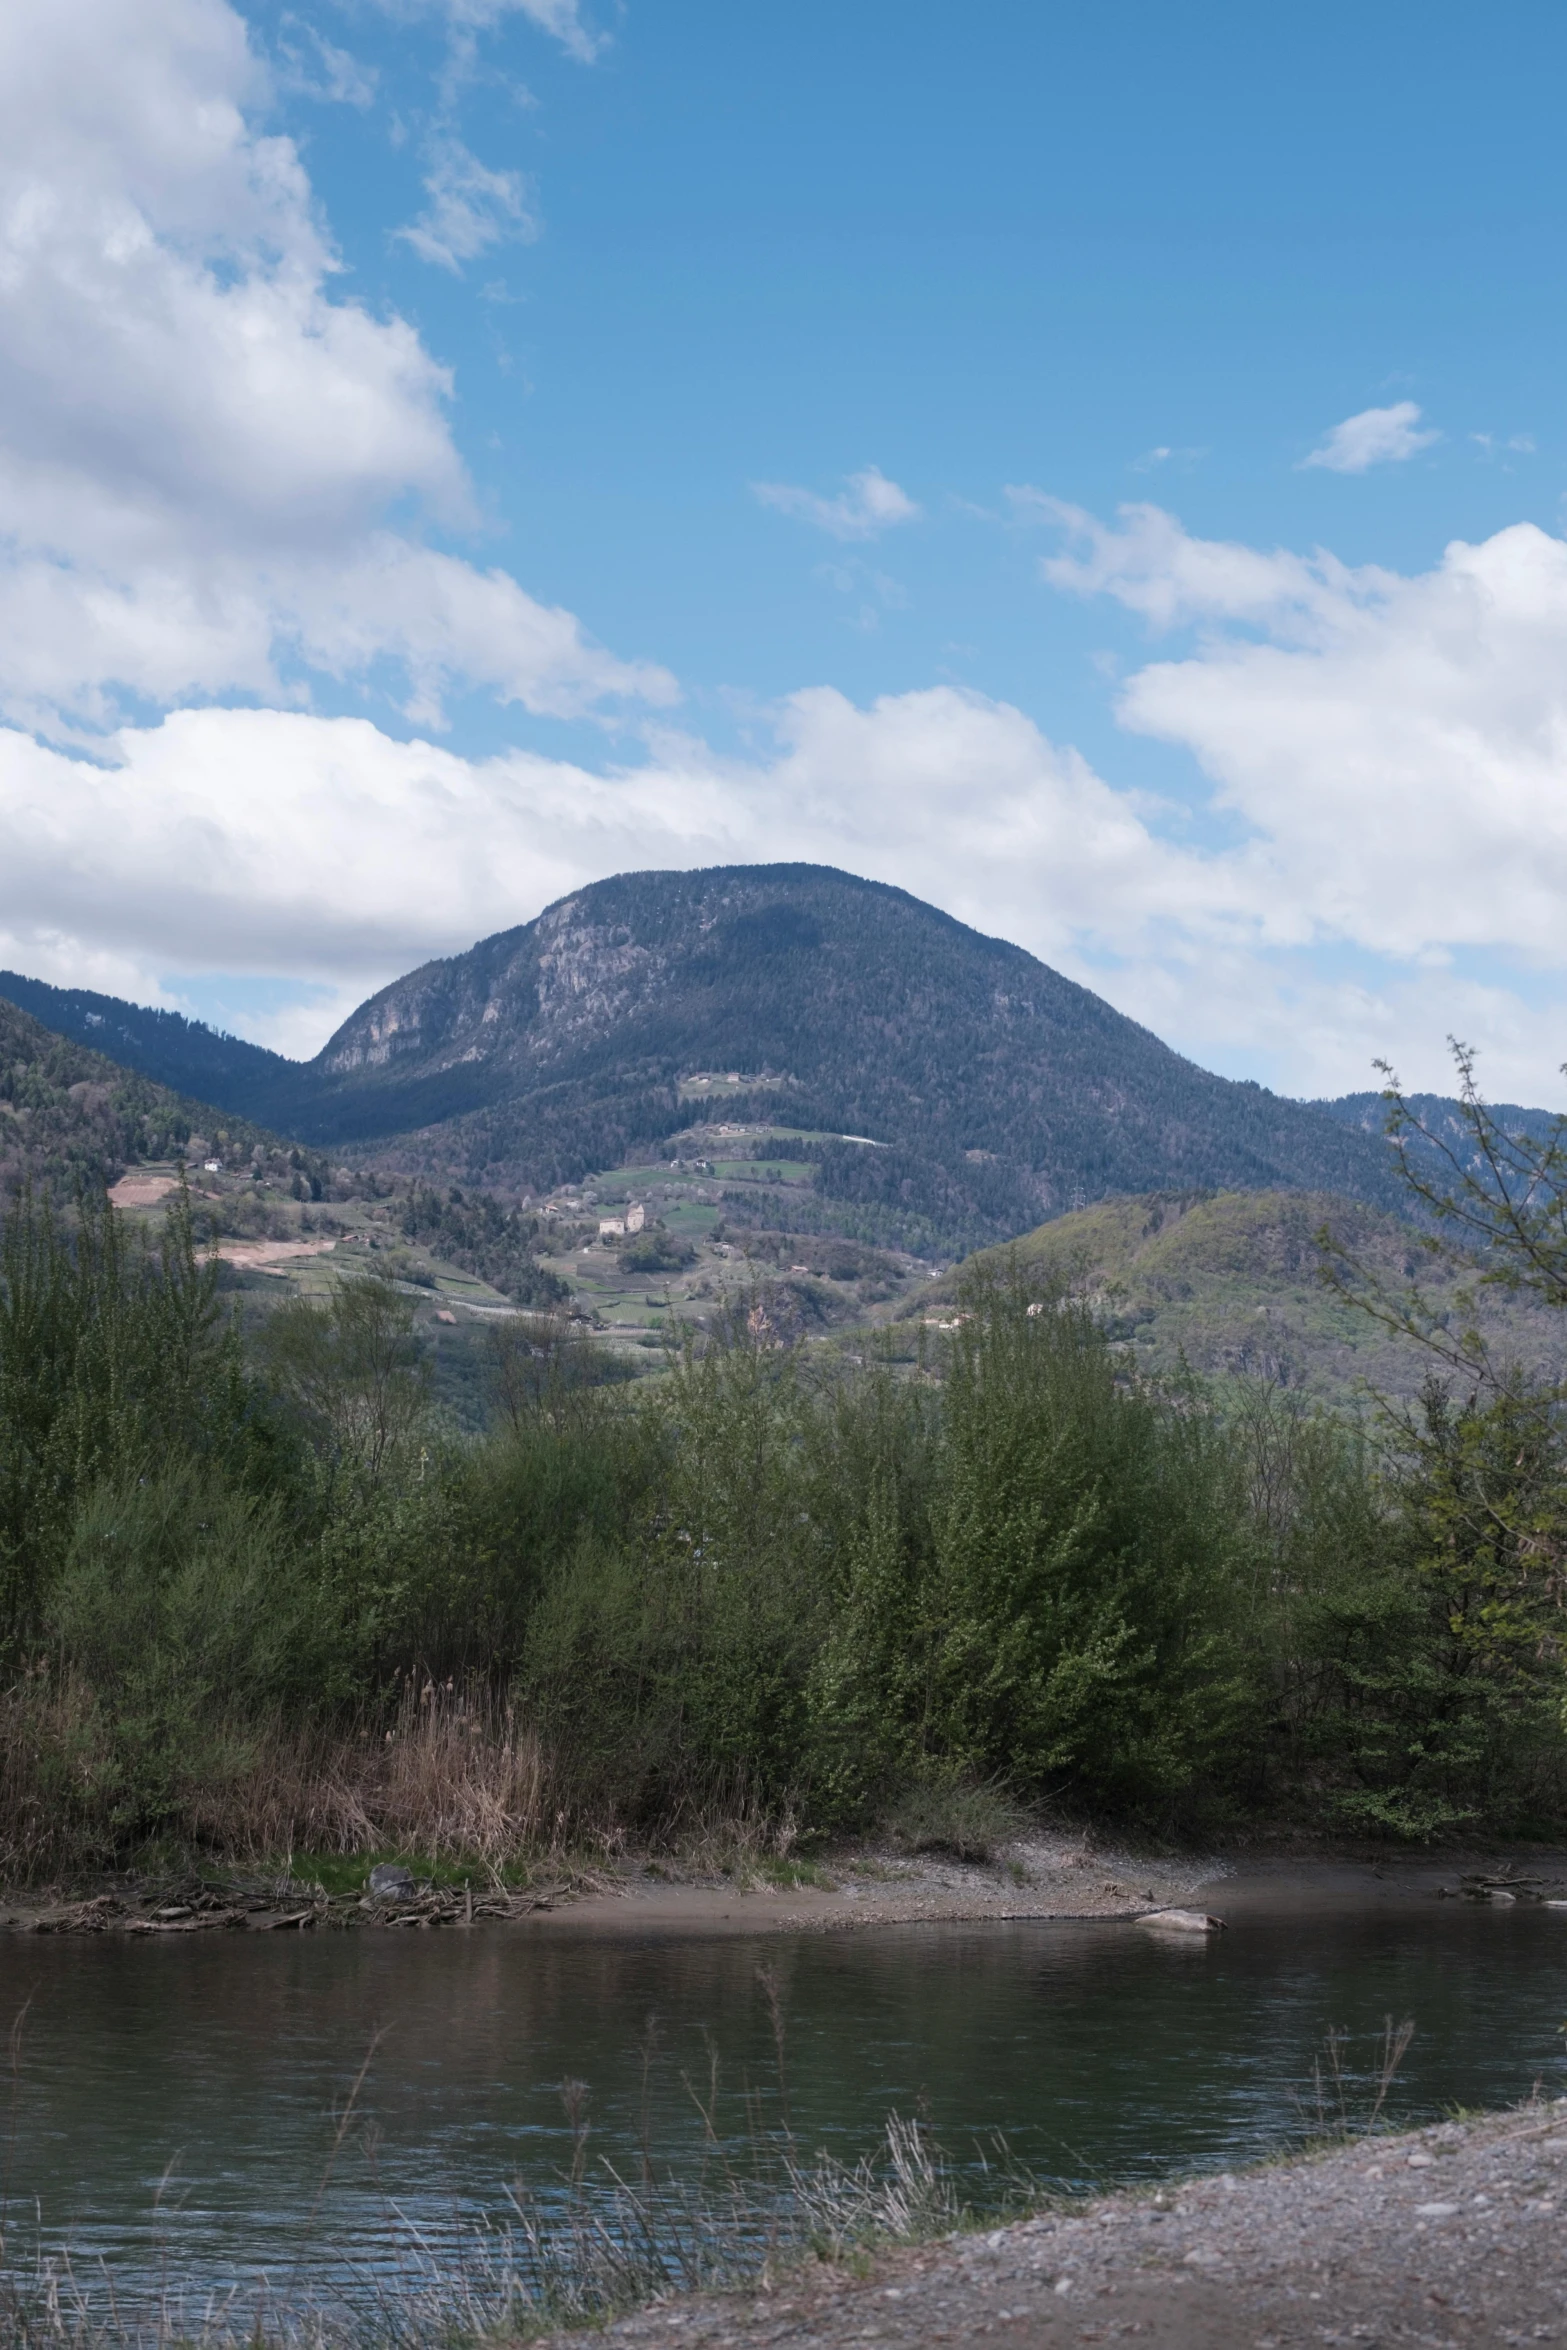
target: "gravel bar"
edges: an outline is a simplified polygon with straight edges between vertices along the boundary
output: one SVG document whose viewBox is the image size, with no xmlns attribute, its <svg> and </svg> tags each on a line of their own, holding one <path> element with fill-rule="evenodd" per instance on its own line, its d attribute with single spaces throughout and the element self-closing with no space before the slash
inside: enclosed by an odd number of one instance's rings
<svg viewBox="0 0 1567 2350">
<path fill-rule="evenodd" d="M 1567 2203 L 1567 2098 L 1397 2136 L 1379 2137 L 1247 2171 L 1110 2197 L 1001 2228 L 879 2255 L 859 2273 L 822 2266 L 787 2271 L 771 2290 L 662 2302 L 605 2329 L 616 2344 L 786 2345 L 792 2350 L 866 2343 L 902 2346 L 980 2342 L 1062 2346 L 1127 2339 L 1172 2350 L 1285 2350 L 1318 2344 L 1465 2346 L 1567 2341 L 1567 2267 L 1562 2223 Z"/>
</svg>

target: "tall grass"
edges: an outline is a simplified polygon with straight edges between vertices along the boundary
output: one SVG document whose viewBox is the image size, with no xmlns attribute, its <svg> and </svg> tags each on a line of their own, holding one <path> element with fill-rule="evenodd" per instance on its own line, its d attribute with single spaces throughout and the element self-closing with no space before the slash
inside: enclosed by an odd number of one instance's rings
<svg viewBox="0 0 1567 2350">
<path fill-rule="evenodd" d="M 171 1840 L 233 1865 L 260 1863 L 297 1852 L 358 1855 L 391 1851 L 430 1863 L 465 1862 L 496 1873 L 525 1853 L 557 1845 L 585 1827 L 571 1812 L 538 1736 L 480 1678 L 442 1682 L 409 1676 L 386 1723 L 380 1712 L 355 1722 L 292 1719 L 276 1712 L 244 1727 L 229 1720 L 197 1754 L 164 1824 Z M 85 1849 L 107 1862 L 114 1856 L 112 1809 L 114 1728 L 80 1679 L 36 1675 L 0 1699 L 0 1868 L 14 1878 L 38 1878 L 80 1867 Z M 94 1791 L 104 1798 L 96 1820 L 87 1807 Z"/>
<path fill-rule="evenodd" d="M 597 2326 L 656 2299 L 768 2282 L 805 2261 L 839 2262 L 874 2247 L 928 2241 L 1035 2206 L 1043 2191 L 1020 2173 L 1009 2173 L 980 2212 L 966 2203 L 955 2170 L 923 2124 L 892 2115 L 876 2150 L 854 2162 L 801 2153 L 786 2125 L 768 2132 L 752 2116 L 744 2150 L 737 2160 L 719 2140 L 714 2109 L 704 2103 L 711 2159 L 692 2181 L 657 2175 L 649 2148 L 635 2181 L 591 2160 L 584 2085 L 569 2081 L 562 2091 L 576 2142 L 570 2173 L 548 2201 L 513 2185 L 491 2220 L 434 2235 L 389 2202 L 373 2262 L 340 2244 L 312 2242 L 317 2205 L 354 2120 L 352 2097 L 340 2118 L 321 2185 L 305 2215 L 296 2262 L 285 2276 L 216 2286 L 183 2273 L 178 2259 L 161 2251 L 148 2276 L 118 2275 L 46 2246 L 34 2222 L 25 2239 L 0 2225 L 0 2336 L 45 2350 L 172 2350 L 177 2343 L 222 2350 L 319 2345 L 321 2350 L 417 2350 L 524 2339 L 559 2328 Z"/>
</svg>

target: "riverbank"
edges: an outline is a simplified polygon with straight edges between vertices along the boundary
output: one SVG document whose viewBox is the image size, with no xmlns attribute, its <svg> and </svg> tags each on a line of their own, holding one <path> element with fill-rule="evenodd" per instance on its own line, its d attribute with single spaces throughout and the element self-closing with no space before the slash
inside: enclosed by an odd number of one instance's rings
<svg viewBox="0 0 1567 2350">
<path fill-rule="evenodd" d="M 1567 1899 L 1567 1852 L 1401 1853 L 1331 1848 L 1151 1855 L 1080 1832 L 1036 1830 L 1009 1840 L 986 1862 L 903 1850 L 888 1841 L 856 1841 L 806 1861 L 742 1855 L 721 1866 L 700 1857 L 630 1856 L 608 1864 L 546 1860 L 521 1884 L 446 1870 L 439 1881 L 421 1878 L 401 1893 L 375 1895 L 364 1882 L 371 1863 L 336 1862 L 317 1875 L 306 1867 L 258 1872 L 194 1871 L 0 1895 L 0 1931 L 148 1935 L 227 1932 L 461 1928 L 526 1921 L 540 1930 L 618 1936 L 831 1932 L 893 1925 L 995 1921 L 1124 1919 L 1162 1910 L 1216 1911 L 1223 1916 L 1477 1896 L 1486 1883 L 1493 1899 Z"/>
<path fill-rule="evenodd" d="M 606 2327 L 616 2345 L 776 2345 L 778 2350 L 833 2350 L 870 2342 L 895 2350 L 1000 2341 L 1020 2347 L 1134 2340 L 1146 2350 L 1292 2350 L 1322 2344 L 1407 2344 L 1435 2350 L 1567 2340 L 1567 2267 L 1561 2255 L 1561 2212 L 1567 2205 L 1567 2098 L 1495 2116 L 1444 2123 L 1408 2135 L 1364 2138 L 1331 2151 L 1146 2193 L 1121 2194 L 974 2235 L 884 2252 L 847 2268 L 803 2265 L 784 2271 L 764 2289 L 660 2303 Z"/>
</svg>

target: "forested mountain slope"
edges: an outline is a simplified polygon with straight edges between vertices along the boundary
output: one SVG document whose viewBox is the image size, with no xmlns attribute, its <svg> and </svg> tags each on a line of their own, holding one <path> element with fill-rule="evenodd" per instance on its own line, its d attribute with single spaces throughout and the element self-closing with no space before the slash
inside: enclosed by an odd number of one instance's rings
<svg viewBox="0 0 1567 2350">
<path fill-rule="evenodd" d="M 195 1136 L 204 1148 L 247 1157 L 255 1144 L 266 1139 L 256 1125 L 192 1100 L 48 1030 L 8 1001 L 0 998 L 0 1197 L 15 1193 L 26 1181 L 64 1187 L 80 1180 L 114 1182 L 129 1165 L 184 1155 Z"/>
<path fill-rule="evenodd" d="M 1482 1171 L 1473 1128 L 1456 1099 L 1426 1092 L 1405 1095 L 1405 1105 L 1424 1133 L 1406 1130 L 1406 1146 L 1438 1173 L 1442 1172 L 1444 1150 L 1453 1152 L 1459 1164 L 1478 1174 Z M 1371 1136 L 1385 1136 L 1388 1116 L 1388 1098 L 1381 1092 L 1361 1092 L 1309 1104 L 1341 1124 Z M 1560 1123 L 1560 1113 L 1508 1103 L 1489 1104 L 1489 1115 L 1505 1133 L 1526 1136 L 1536 1142 L 1545 1142 Z"/>
<path fill-rule="evenodd" d="M 8 971 L 0 971 L 0 998 L 28 1013 L 47 1029 L 86 1046 L 180 1094 L 268 1125 L 285 1125 L 308 1082 L 305 1065 L 166 1009 L 142 1006 L 85 989 L 61 988 Z"/>
<path fill-rule="evenodd" d="M 531 922 L 408 974 L 361 1006 L 312 1064 L 292 1064 L 188 1023 L 72 996 L 72 1025 L 91 1016 L 136 1065 L 197 1070 L 215 1100 L 338 1152 L 371 1153 L 408 1173 L 534 1194 L 651 1150 L 695 1121 L 762 1121 L 803 1134 L 821 1213 L 871 1208 L 889 1231 L 901 1220 L 955 1253 L 1099 1199 L 1161 1188 L 1315 1187 L 1395 1207 L 1399 1188 L 1383 1142 L 1316 1109 L 1204 1072 L 1105 1002 L 1016 947 L 984 936 L 901 891 L 823 867 L 775 865 L 619 876 L 574 893 Z"/>
<path fill-rule="evenodd" d="M 306 1129 L 320 1141 L 399 1143 L 409 1164 L 498 1185 L 544 1190 L 689 1125 L 694 1117 L 764 1119 L 811 1134 L 821 1199 L 878 1204 L 921 1220 L 955 1246 L 1011 1233 L 1097 1197 L 1164 1186 L 1307 1184 L 1393 1203 L 1396 1185 L 1382 1145 L 1296 1104 L 1200 1070 L 1104 1002 L 1012 945 L 985 937 L 899 891 L 823 868 L 776 866 L 622 876 L 576 893 L 530 923 L 395 982 L 348 1020 L 314 1065 L 322 1081 Z M 741 1081 L 708 1093 L 689 1082 L 707 1072 Z"/>
</svg>

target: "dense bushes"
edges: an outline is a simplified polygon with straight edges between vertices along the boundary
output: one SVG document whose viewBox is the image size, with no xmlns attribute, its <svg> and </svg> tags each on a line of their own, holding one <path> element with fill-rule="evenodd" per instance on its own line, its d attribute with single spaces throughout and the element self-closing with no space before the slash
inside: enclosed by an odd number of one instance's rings
<svg viewBox="0 0 1567 2350">
<path fill-rule="evenodd" d="M 12 1216 L 0 1255 L 0 1635 L 8 1678 L 0 1747 L 14 1863 L 130 1853 L 150 1839 L 372 1838 L 393 1812 L 408 1836 L 418 1772 L 376 1761 L 419 1688 L 488 1691 L 444 1718 L 430 1841 L 483 1814 L 488 1855 L 506 1833 L 666 1832 L 724 1813 L 793 1829 L 942 1815 L 978 1790 L 1165 1826 L 1265 1815 L 1396 1835 L 1559 1825 L 1563 1801 L 1563 1433 L 1557 1401 L 1515 1383 L 1465 1401 L 1434 1385 L 1409 1423 L 1369 1436 L 1258 1391 L 1230 1402 L 1138 1385 L 1082 1310 L 996 1279 L 973 1286 L 940 1354 L 913 1368 L 771 1348 L 736 1329 L 634 1393 L 587 1385 L 559 1328 L 522 1318 L 496 1338 L 497 1419 L 487 1439 L 464 1441 L 438 1422 L 404 1298 L 375 1278 L 277 1314 L 247 1363 L 177 1209 L 156 1252 L 129 1242 L 109 1209 L 87 1202 L 67 1233 L 42 1210 Z M 474 1740 L 474 1802 L 451 1794 L 464 1737 Z M 332 1752 L 332 1771 L 285 1768 L 280 1756 Z"/>
</svg>

